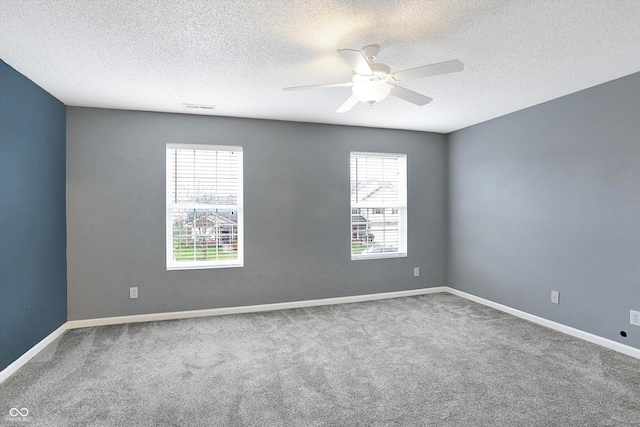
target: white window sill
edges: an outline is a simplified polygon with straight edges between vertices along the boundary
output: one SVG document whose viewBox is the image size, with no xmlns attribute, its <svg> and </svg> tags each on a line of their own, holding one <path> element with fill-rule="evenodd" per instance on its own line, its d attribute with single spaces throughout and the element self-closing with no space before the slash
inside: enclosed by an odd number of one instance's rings
<svg viewBox="0 0 640 427">
<path fill-rule="evenodd" d="M 375 259 L 398 258 L 402 258 L 407 257 L 407 253 L 381 253 L 379 254 L 354 255 L 351 256 L 351 260 L 353 261 L 370 260 Z"/>
<path fill-rule="evenodd" d="M 220 264 L 200 263 L 196 264 L 195 262 L 191 264 L 179 265 L 167 265 L 166 269 L 167 271 L 180 270 L 188 270 L 207 269 L 230 268 L 244 267 L 243 263 L 231 264 Z"/>
</svg>

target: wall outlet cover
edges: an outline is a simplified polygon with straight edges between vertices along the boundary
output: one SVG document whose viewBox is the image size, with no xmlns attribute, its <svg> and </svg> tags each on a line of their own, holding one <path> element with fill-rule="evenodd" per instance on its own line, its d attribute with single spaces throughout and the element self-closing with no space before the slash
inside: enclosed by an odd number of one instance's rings
<svg viewBox="0 0 640 427">
<path fill-rule="evenodd" d="M 551 291 L 551 302 L 555 304 L 559 304 L 559 292 L 557 291 Z"/>
<path fill-rule="evenodd" d="M 630 310 L 630 323 L 631 325 L 640 326 L 640 311 Z"/>
<path fill-rule="evenodd" d="M 138 288 L 136 287 L 130 287 L 130 299 L 137 299 L 138 297 Z"/>
<path fill-rule="evenodd" d="M 414 277 L 418 277 L 419 275 L 419 268 L 417 267 L 415 268 L 414 269 Z"/>
</svg>

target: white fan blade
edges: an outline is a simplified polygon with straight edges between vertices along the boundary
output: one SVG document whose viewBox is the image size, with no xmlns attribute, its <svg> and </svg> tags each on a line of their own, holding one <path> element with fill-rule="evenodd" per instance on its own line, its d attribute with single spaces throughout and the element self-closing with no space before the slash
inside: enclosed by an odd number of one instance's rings
<svg viewBox="0 0 640 427">
<path fill-rule="evenodd" d="M 335 112 L 337 113 L 341 113 L 346 112 L 350 110 L 359 102 L 358 98 L 353 95 Z"/>
<path fill-rule="evenodd" d="M 400 71 L 391 74 L 392 78 L 395 78 L 396 81 L 402 81 L 410 79 L 427 77 L 437 75 L 462 71 L 464 68 L 464 64 L 458 60 L 451 60 L 443 62 L 419 67 Z"/>
<path fill-rule="evenodd" d="M 392 86 L 390 94 L 404 100 L 417 105 L 422 106 L 430 103 L 433 99 L 424 95 L 418 93 L 407 89 L 402 87 L 397 86 L 390 84 Z"/>
<path fill-rule="evenodd" d="M 343 58 L 352 68 L 357 74 L 366 75 L 372 75 L 373 71 L 372 70 L 361 51 L 349 49 L 339 49 L 338 52 Z"/>
<path fill-rule="evenodd" d="M 353 82 L 345 82 L 343 83 L 321 84 L 304 86 L 290 87 L 282 88 L 286 91 L 297 90 L 311 89 L 322 88 L 345 87 L 353 86 Z"/>
</svg>

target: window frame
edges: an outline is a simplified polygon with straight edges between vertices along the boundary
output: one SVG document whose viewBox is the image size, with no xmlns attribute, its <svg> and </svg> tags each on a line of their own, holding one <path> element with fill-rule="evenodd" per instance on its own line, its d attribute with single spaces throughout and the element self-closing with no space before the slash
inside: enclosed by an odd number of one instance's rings
<svg viewBox="0 0 640 427">
<path fill-rule="evenodd" d="M 408 205 L 407 201 L 408 183 L 407 153 L 357 152 L 350 152 L 349 161 L 349 171 L 350 187 L 353 180 L 351 166 L 353 157 L 378 157 L 397 158 L 400 162 L 398 167 L 399 171 L 399 179 L 398 200 L 392 203 L 374 204 L 353 202 L 353 198 L 350 193 L 350 213 L 355 211 L 361 212 L 367 209 L 383 209 L 384 212 L 392 212 L 392 210 L 397 210 L 398 220 L 398 248 L 397 252 L 386 252 L 367 254 L 354 254 L 351 248 L 351 260 L 355 261 L 376 259 L 403 258 L 408 256 L 407 244 L 408 234 L 408 223 L 407 219 Z M 350 243 L 353 244 L 353 218 L 350 219 Z"/>
<path fill-rule="evenodd" d="M 243 172 L 243 147 L 238 146 L 199 144 L 167 143 L 165 150 L 166 160 L 165 175 L 166 179 L 165 198 L 166 203 L 165 218 L 165 227 L 166 241 L 165 245 L 166 271 L 244 267 L 244 231 Z M 222 207 L 227 208 L 231 205 L 223 205 L 203 203 L 174 203 L 171 199 L 171 192 L 174 185 L 171 173 L 173 165 L 171 152 L 175 150 L 197 150 L 234 152 L 238 155 L 237 178 L 238 190 L 237 197 L 237 204 L 233 205 L 237 211 L 237 258 L 224 260 L 192 261 L 174 261 L 173 256 L 173 211 L 177 209 L 218 209 Z"/>
</svg>

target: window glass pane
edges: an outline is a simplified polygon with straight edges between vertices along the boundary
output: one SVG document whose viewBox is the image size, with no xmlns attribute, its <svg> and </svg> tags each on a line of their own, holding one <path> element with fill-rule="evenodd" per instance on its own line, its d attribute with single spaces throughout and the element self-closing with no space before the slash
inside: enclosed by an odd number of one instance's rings
<svg viewBox="0 0 640 427">
<path fill-rule="evenodd" d="M 229 260 L 238 258 L 238 236 L 237 211 L 226 209 L 174 209 L 172 219 L 173 245 L 173 256 L 175 262 L 198 261 Z"/>
<path fill-rule="evenodd" d="M 393 214 L 391 209 L 377 208 L 360 209 L 361 214 L 357 215 L 352 215 L 352 253 L 356 254 L 377 253 L 390 253 L 397 252 L 400 245 L 400 228 L 398 210 Z"/>
</svg>

